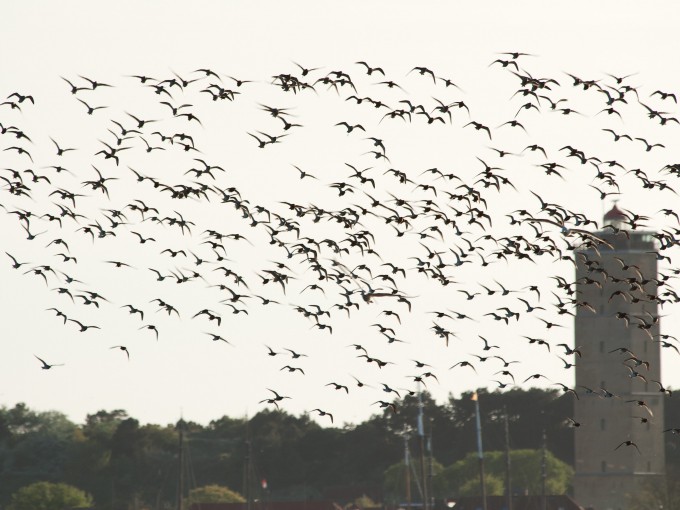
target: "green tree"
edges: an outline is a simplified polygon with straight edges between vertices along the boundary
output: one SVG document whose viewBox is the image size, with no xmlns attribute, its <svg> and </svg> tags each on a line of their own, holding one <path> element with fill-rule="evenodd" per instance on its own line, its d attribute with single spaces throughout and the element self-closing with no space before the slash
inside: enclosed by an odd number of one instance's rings
<svg viewBox="0 0 680 510">
<path fill-rule="evenodd" d="M 565 394 L 556 389 L 522 388 L 514 388 L 507 391 L 489 391 L 485 389 L 477 389 L 479 400 L 482 426 L 485 447 L 490 451 L 504 449 L 504 438 L 505 414 L 507 410 L 511 443 L 513 449 L 531 449 L 540 448 L 543 429 L 546 433 L 548 449 L 566 463 L 573 464 L 574 429 L 564 425 L 565 418 L 573 415 L 574 396 Z M 464 392 L 458 400 L 450 397 L 449 401 L 454 419 L 449 440 L 459 446 L 452 459 L 442 458 L 443 462 L 448 463 L 461 458 L 476 448 L 475 405 L 471 398 L 473 392 Z"/>
<path fill-rule="evenodd" d="M 13 494 L 11 500 L 8 510 L 61 510 L 75 508 L 86 508 L 91 506 L 93 502 L 91 496 L 78 488 L 62 483 L 38 482 L 23 487 Z"/>
<path fill-rule="evenodd" d="M 341 447 L 340 454 L 345 471 L 335 482 L 349 485 L 358 483 L 380 487 L 383 482 L 385 470 L 392 464 L 398 462 L 403 450 L 401 437 L 387 429 L 383 416 L 374 416 L 356 426 L 345 429 L 340 442 Z"/>
<path fill-rule="evenodd" d="M 191 490 L 187 501 L 189 506 L 191 505 L 203 503 L 240 503 L 245 502 L 245 498 L 236 492 L 227 487 L 215 484 L 196 488 Z"/>
<path fill-rule="evenodd" d="M 504 494 L 504 480 L 493 474 L 485 474 L 485 488 L 487 496 L 499 496 Z M 481 492 L 481 489 L 479 477 L 471 478 L 467 480 L 459 487 L 458 496 L 464 497 L 479 496 Z"/>
<path fill-rule="evenodd" d="M 8 503 L 11 494 L 21 487 L 37 481 L 66 481 L 61 478 L 66 471 L 77 431 L 77 426 L 69 421 L 63 414 L 54 411 L 37 413 L 28 409 L 26 405 L 20 403 L 11 408 L 0 408 L 0 505 Z"/>
<path fill-rule="evenodd" d="M 372 499 L 364 494 L 354 500 L 353 505 L 361 510 L 365 510 L 377 508 L 381 508 L 381 505 L 372 500 Z M 349 507 L 353 507 L 350 503 Z"/>
<path fill-rule="evenodd" d="M 513 450 L 511 454 L 512 487 L 514 492 L 533 494 L 539 494 L 541 490 L 541 472 L 542 452 L 538 450 Z M 476 486 L 479 491 L 479 484 L 470 480 L 478 480 L 479 474 L 479 462 L 476 453 L 470 453 L 463 459 L 446 468 L 442 475 L 450 481 L 453 496 L 462 495 L 464 486 L 471 489 Z M 573 468 L 555 457 L 549 450 L 546 454 L 546 489 L 549 494 L 564 494 L 570 485 L 573 474 Z M 484 454 L 485 472 L 491 479 L 494 477 L 500 480 L 504 480 L 505 472 L 505 461 L 504 452 L 492 451 Z M 479 495 L 478 491 L 475 495 Z"/>
<path fill-rule="evenodd" d="M 384 492 L 386 500 L 395 504 L 405 500 L 406 488 L 406 467 L 403 461 L 390 466 L 385 470 L 384 477 Z M 438 462 L 434 460 L 431 465 L 432 473 L 431 489 L 435 498 L 442 498 L 449 495 L 449 488 L 444 477 L 441 476 L 444 471 L 444 467 Z M 418 492 L 418 487 L 422 478 L 419 461 L 411 464 L 409 473 L 411 484 L 412 499 L 415 501 L 422 499 Z M 427 461 L 426 472 L 429 476 L 430 463 Z"/>
<path fill-rule="evenodd" d="M 416 426 L 421 409 L 425 419 L 424 427 L 426 435 L 431 436 L 433 442 L 437 449 L 437 459 L 446 464 L 454 461 L 455 441 L 451 441 L 451 433 L 455 423 L 454 408 L 450 405 L 438 405 L 431 396 L 429 392 L 424 390 L 419 399 L 417 395 L 405 395 L 403 399 L 396 402 L 398 412 L 394 413 L 389 407 L 384 410 L 381 417 L 387 432 L 394 436 L 400 436 L 405 429 L 411 429 Z"/>
<path fill-rule="evenodd" d="M 676 468 L 672 467 L 666 471 L 666 477 L 655 477 L 642 484 L 633 493 L 629 495 L 630 507 L 639 510 L 676 510 L 680 509 L 680 471 Z"/>
</svg>

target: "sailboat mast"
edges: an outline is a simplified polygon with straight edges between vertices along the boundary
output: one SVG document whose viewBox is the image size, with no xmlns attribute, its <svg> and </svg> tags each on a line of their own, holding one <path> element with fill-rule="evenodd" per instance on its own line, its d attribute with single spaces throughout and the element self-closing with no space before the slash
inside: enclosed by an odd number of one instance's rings
<svg viewBox="0 0 680 510">
<path fill-rule="evenodd" d="M 487 510 L 487 503 L 485 479 L 484 466 L 484 461 L 482 441 L 481 421 L 478 396 L 477 392 L 475 392 L 472 397 L 475 404 L 476 430 L 478 452 L 479 468 L 480 484 L 483 510 Z"/>
<path fill-rule="evenodd" d="M 509 428 L 509 421 L 507 409 L 504 405 L 504 417 L 505 439 L 505 479 L 507 506 L 507 510 L 512 510 L 512 495 L 511 462 L 510 451 Z"/>
<path fill-rule="evenodd" d="M 405 427 L 403 435 L 404 437 L 404 454 L 405 476 L 405 486 L 406 494 L 407 509 L 411 510 L 411 490 L 410 467 L 410 456 L 409 447 L 408 443 L 409 439 L 408 429 Z"/>
<path fill-rule="evenodd" d="M 547 506 L 547 489 L 546 485 L 547 479 L 547 439 L 545 427 L 542 432 L 542 441 L 541 464 L 541 510 L 546 510 Z"/>
<path fill-rule="evenodd" d="M 423 510 L 429 510 L 429 500 L 427 488 L 427 479 L 425 467 L 425 435 L 423 419 L 424 421 L 424 414 L 422 398 L 422 392 L 419 387 L 418 398 L 419 409 L 418 420 L 418 431 L 420 447 L 420 468 L 421 472 L 422 494 Z"/>
<path fill-rule="evenodd" d="M 243 493 L 246 498 L 246 510 L 252 510 L 253 506 L 253 482 L 252 478 L 253 470 L 253 447 L 250 435 L 250 421 L 247 413 L 244 422 L 246 429 L 246 452 L 243 464 Z"/>
<path fill-rule="evenodd" d="M 183 510 L 184 488 L 184 467 L 185 463 L 184 458 L 184 422 L 182 418 L 178 423 L 179 435 L 179 442 L 178 446 L 179 450 L 178 459 L 179 468 L 178 479 L 177 506 L 177 510 Z"/>
<path fill-rule="evenodd" d="M 433 419 L 431 416 L 429 419 L 430 428 L 429 426 L 428 444 L 427 445 L 429 457 L 428 476 L 428 493 L 430 497 L 430 507 L 432 510 L 435 506 L 435 502 L 433 486 L 433 480 L 434 472 L 433 465 L 434 461 L 433 452 Z"/>
<path fill-rule="evenodd" d="M 252 510 L 252 482 L 251 478 L 252 466 L 252 447 L 251 443 L 249 422 L 246 417 L 246 453 L 244 467 L 244 489 L 246 500 L 246 510 Z"/>
</svg>

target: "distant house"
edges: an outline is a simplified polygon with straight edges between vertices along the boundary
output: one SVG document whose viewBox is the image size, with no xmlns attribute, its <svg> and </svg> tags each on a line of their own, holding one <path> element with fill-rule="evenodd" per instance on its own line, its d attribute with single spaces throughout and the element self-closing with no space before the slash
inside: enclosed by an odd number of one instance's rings
<svg viewBox="0 0 680 510">
<path fill-rule="evenodd" d="M 551 495 L 546 497 L 546 510 L 585 510 L 566 495 Z M 542 510 L 542 500 L 541 496 L 513 496 L 512 503 L 513 510 Z M 483 506 L 481 497 L 464 497 L 449 501 L 446 506 L 452 510 L 482 510 Z M 487 510 L 507 510 L 507 502 L 505 496 L 487 496 Z"/>
<path fill-rule="evenodd" d="M 251 504 L 251 510 L 342 510 L 343 507 L 332 501 L 318 500 L 316 501 L 281 501 L 265 502 L 259 501 Z M 440 510 L 483 510 L 481 497 L 463 497 L 453 500 L 449 500 L 447 505 L 437 503 L 436 508 Z M 546 497 L 546 510 L 585 510 L 566 495 L 552 495 Z M 541 496 L 513 496 L 513 510 L 542 510 Z M 206 503 L 192 505 L 189 510 L 248 510 L 246 503 Z M 487 510 L 507 510 L 506 500 L 504 496 L 487 496 Z M 413 505 L 414 509 L 419 505 Z M 392 510 L 396 510 L 400 507 L 396 507 Z"/>
<path fill-rule="evenodd" d="M 326 487 L 322 493 L 322 499 L 335 502 L 343 506 L 348 503 L 352 502 L 359 498 L 367 497 L 374 501 L 382 501 L 384 495 L 381 485 L 368 485 L 355 484 L 351 485 L 347 485 Z"/>
<path fill-rule="evenodd" d="M 309 500 L 307 501 L 256 501 L 250 504 L 251 510 L 340 510 L 342 508 L 329 501 L 317 500 L 318 501 Z M 199 504 L 192 504 L 189 510 L 248 510 L 248 505 L 245 503 L 203 503 Z"/>
</svg>

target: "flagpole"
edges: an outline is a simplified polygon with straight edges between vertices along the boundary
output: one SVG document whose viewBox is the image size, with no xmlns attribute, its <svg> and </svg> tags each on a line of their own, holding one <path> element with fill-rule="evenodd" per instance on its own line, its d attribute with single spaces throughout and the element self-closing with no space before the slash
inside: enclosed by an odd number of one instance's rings
<svg viewBox="0 0 680 510">
<path fill-rule="evenodd" d="M 405 426 L 403 434 L 404 438 L 404 455 L 405 477 L 406 499 L 407 505 L 407 509 L 411 510 L 411 493 L 410 464 L 410 455 L 408 442 L 409 440 L 409 435 L 408 430 Z"/>
<path fill-rule="evenodd" d="M 423 412 L 422 391 L 419 384 L 418 400 L 419 408 L 418 420 L 417 424 L 418 428 L 418 433 L 420 441 L 420 463 L 422 487 L 423 510 L 429 510 L 429 506 L 427 486 L 427 479 L 425 469 L 425 436 L 423 418 Z"/>
<path fill-rule="evenodd" d="M 512 510 L 512 490 L 511 467 L 510 445 L 509 434 L 509 422 L 507 409 L 504 405 L 505 443 L 505 466 L 506 470 L 505 474 L 506 482 L 505 481 L 506 488 L 507 510 Z"/>
<path fill-rule="evenodd" d="M 546 490 L 547 472 L 547 463 L 546 456 L 547 458 L 546 434 L 545 427 L 542 432 L 542 441 L 541 464 L 541 510 L 546 510 L 547 506 L 547 494 Z"/>
<path fill-rule="evenodd" d="M 473 392 L 472 399 L 475 403 L 476 428 L 478 452 L 481 495 L 482 499 L 482 509 L 487 510 L 487 503 L 484 468 L 484 462 L 482 442 L 481 420 L 479 406 L 479 402 L 477 392 Z"/>
</svg>

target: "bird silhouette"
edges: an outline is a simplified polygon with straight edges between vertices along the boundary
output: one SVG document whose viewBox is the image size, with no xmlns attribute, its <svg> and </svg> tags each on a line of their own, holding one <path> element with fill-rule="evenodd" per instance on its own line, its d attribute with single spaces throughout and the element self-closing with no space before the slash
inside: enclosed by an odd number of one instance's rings
<svg viewBox="0 0 680 510">
<path fill-rule="evenodd" d="M 129 346 L 133 336 L 180 337 L 226 342 L 243 331 L 272 345 L 257 351 L 252 361 L 261 370 L 305 374 L 305 387 L 293 386 L 298 375 L 287 377 L 281 391 L 309 391 L 322 386 L 350 394 L 348 385 L 329 381 L 355 381 L 352 401 L 396 412 L 398 403 L 377 399 L 381 392 L 412 396 L 398 377 L 437 390 L 472 367 L 481 382 L 499 388 L 536 383 L 602 355 L 617 369 L 620 384 L 652 382 L 652 392 L 671 393 L 656 374 L 654 364 L 633 354 L 642 348 L 607 343 L 598 355 L 591 347 L 570 345 L 560 336 L 569 326 L 563 315 L 610 321 L 613 326 L 650 341 L 648 347 L 670 354 L 680 351 L 672 335 L 661 335 L 657 305 L 671 311 L 680 295 L 673 287 L 680 272 L 673 264 L 680 234 L 680 217 L 672 199 L 680 165 L 673 163 L 672 126 L 680 122 L 668 106 L 678 101 L 675 94 L 654 83 L 632 88 L 630 74 L 586 78 L 577 70 L 563 78 L 541 72 L 541 59 L 522 52 L 495 53 L 480 67 L 493 75 L 488 87 L 460 89 L 467 77 L 441 78 L 433 67 L 409 64 L 395 75 L 361 60 L 342 70 L 325 61 L 313 67 L 288 62 L 288 70 L 246 80 L 196 66 L 154 78 L 144 73 L 101 82 L 84 70 L 54 91 L 67 100 L 53 139 L 30 115 L 31 108 L 48 108 L 47 101 L 17 89 L 0 102 L 4 165 L 0 172 L 0 219 L 6 240 L 8 295 L 22 295 L 24 287 L 57 319 L 51 326 L 77 325 L 81 333 L 100 328 Z M 612 405 L 632 405 L 651 410 L 607 379 L 621 396 L 586 381 L 593 389 L 546 382 L 575 397 L 610 399 Z M 596 221 L 587 200 L 609 201 L 617 196 L 639 198 L 639 212 L 622 209 L 618 221 Z M 644 235 L 653 244 L 638 253 L 659 264 L 659 274 L 620 249 Z M 322 342 L 337 367 L 322 371 L 314 342 Z M 488 88 L 500 93 L 493 109 L 475 110 Z M 436 340 L 426 356 L 412 350 L 419 338 Z M 288 397 L 272 391 L 261 403 L 279 408 Z M 449 359 L 450 372 L 440 373 L 422 360 Z M 303 360 L 283 367 L 259 362 L 277 356 Z M 536 373 L 525 354 L 526 342 L 546 375 Z M 386 378 L 379 383 L 354 370 L 352 363 Z M 141 303 L 155 298 L 153 325 Z M 372 342 L 377 339 L 392 361 L 379 359 Z M 246 348 L 235 341 L 230 354 L 243 356 Z M 565 421 L 584 430 L 592 424 L 584 422 Z M 206 319 L 216 331 L 203 332 Z M 451 140 L 454 154 L 441 141 Z M 315 102 L 310 112 L 305 97 Z"/>
<path fill-rule="evenodd" d="M 125 353 L 129 362 L 130 358 L 130 354 L 127 348 L 127 347 L 121 345 L 117 345 L 115 346 L 110 347 L 110 349 L 117 349 L 121 351 L 125 352 Z"/>
<path fill-rule="evenodd" d="M 42 365 L 41 369 L 42 368 L 44 370 L 48 370 L 54 367 L 59 366 L 63 366 L 63 364 L 49 364 L 47 363 L 42 359 L 37 356 L 34 355 L 34 357 L 40 361 Z"/>
</svg>

